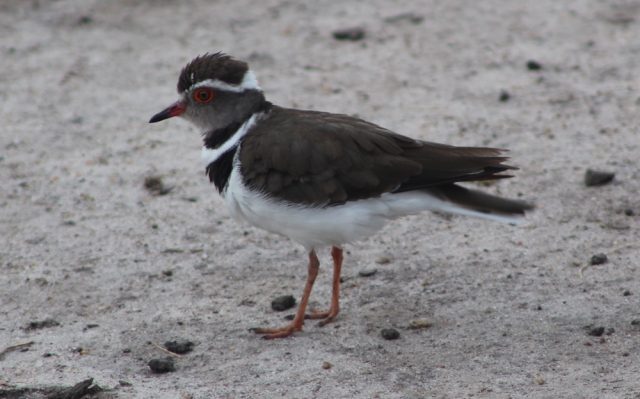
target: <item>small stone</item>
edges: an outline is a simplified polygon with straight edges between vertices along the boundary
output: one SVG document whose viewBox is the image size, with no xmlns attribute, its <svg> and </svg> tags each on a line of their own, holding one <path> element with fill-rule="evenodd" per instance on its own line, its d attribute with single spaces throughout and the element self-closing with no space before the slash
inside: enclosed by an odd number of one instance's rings
<svg viewBox="0 0 640 399">
<path fill-rule="evenodd" d="M 546 381 L 545 380 L 542 376 L 536 376 L 534 379 L 535 383 L 539 385 L 544 385 Z"/>
<path fill-rule="evenodd" d="M 626 290 L 623 292 L 623 296 L 631 296 L 632 294 L 630 290 Z"/>
<path fill-rule="evenodd" d="M 192 351 L 194 346 L 194 342 L 187 340 L 182 340 L 178 340 L 168 341 L 164 343 L 164 347 L 171 352 L 178 354 L 184 354 Z"/>
<path fill-rule="evenodd" d="M 599 253 L 594 255 L 593 255 L 590 260 L 590 264 L 593 265 L 600 265 L 606 263 L 607 263 L 608 259 L 607 255 L 603 253 Z"/>
<path fill-rule="evenodd" d="M 624 210 L 624 214 L 627 216 L 634 216 L 635 213 L 633 209 L 629 208 L 628 208 Z"/>
<path fill-rule="evenodd" d="M 146 176 L 144 182 L 144 187 L 153 195 L 159 196 L 168 194 L 174 187 L 165 186 L 163 182 L 162 177 L 158 176 Z"/>
<path fill-rule="evenodd" d="M 164 276 L 169 277 L 173 276 L 173 270 L 169 269 L 165 269 L 167 270 L 163 270 L 162 273 Z"/>
<path fill-rule="evenodd" d="M 377 258 L 375 262 L 380 265 L 387 264 L 391 263 L 391 258 L 387 256 L 381 256 Z"/>
<path fill-rule="evenodd" d="M 388 340 L 395 340 L 399 338 L 400 337 L 400 333 L 395 329 L 391 328 L 386 328 L 388 329 L 382 329 L 381 331 L 381 335 L 383 339 Z"/>
<path fill-rule="evenodd" d="M 132 383 L 129 382 L 125 380 L 119 380 L 118 382 L 120 386 L 125 387 L 132 386 Z"/>
<path fill-rule="evenodd" d="M 271 303 L 272 310 L 279 311 L 284 311 L 293 308 L 296 304 L 295 298 L 291 295 L 286 295 L 275 298 Z"/>
<path fill-rule="evenodd" d="M 89 323 L 91 324 L 87 324 L 83 329 L 83 331 L 88 331 L 86 330 L 93 329 L 99 327 L 99 325 L 94 323 Z"/>
<path fill-rule="evenodd" d="M 370 277 L 376 274 L 377 273 L 377 269 L 366 269 L 359 271 L 359 273 L 358 273 L 360 277 Z"/>
<path fill-rule="evenodd" d="M 527 69 L 531 71 L 538 71 L 542 69 L 542 65 L 538 62 L 534 60 L 528 60 L 526 64 Z"/>
<path fill-rule="evenodd" d="M 587 187 L 598 186 L 604 185 L 611 182 L 615 177 L 615 173 L 611 172 L 604 171 L 600 171 L 589 169 L 585 173 L 584 182 Z"/>
<path fill-rule="evenodd" d="M 33 330 L 52 327 L 59 326 L 60 324 L 59 322 L 53 319 L 49 318 L 39 321 L 33 321 L 28 323 L 24 328 L 26 330 Z"/>
<path fill-rule="evenodd" d="M 408 326 L 409 329 L 426 329 L 432 327 L 433 323 L 426 319 L 417 319 L 410 321 L 410 322 Z"/>
<path fill-rule="evenodd" d="M 328 361 L 324 361 L 322 364 L 322 368 L 326 370 L 331 369 L 333 365 L 329 362 Z"/>
<path fill-rule="evenodd" d="M 499 100 L 501 102 L 508 102 L 511 96 L 509 92 L 505 90 L 500 91 Z"/>
<path fill-rule="evenodd" d="M 87 15 L 80 17 L 77 22 L 79 26 L 80 25 L 88 25 L 92 23 L 93 22 L 93 18 L 91 16 Z"/>
<path fill-rule="evenodd" d="M 175 363 L 173 358 L 169 357 L 163 358 L 158 358 L 150 360 L 148 364 L 152 372 L 157 373 L 164 373 L 171 372 L 175 371 Z"/>
<path fill-rule="evenodd" d="M 424 20 L 424 16 L 417 14 L 413 12 L 407 12 L 399 14 L 384 18 L 384 21 L 388 23 L 394 23 L 406 21 L 415 24 L 420 24 Z"/>
<path fill-rule="evenodd" d="M 640 326 L 640 319 L 635 319 L 631 321 L 631 325 L 636 326 Z"/>
<path fill-rule="evenodd" d="M 365 36 L 365 32 L 363 28 L 359 27 L 351 27 L 353 28 L 340 29 L 333 32 L 333 36 L 336 40 L 357 41 L 363 39 Z"/>
<path fill-rule="evenodd" d="M 598 337 L 602 336 L 605 332 L 605 327 L 601 326 L 597 327 L 590 327 L 588 331 L 588 335 Z"/>
</svg>

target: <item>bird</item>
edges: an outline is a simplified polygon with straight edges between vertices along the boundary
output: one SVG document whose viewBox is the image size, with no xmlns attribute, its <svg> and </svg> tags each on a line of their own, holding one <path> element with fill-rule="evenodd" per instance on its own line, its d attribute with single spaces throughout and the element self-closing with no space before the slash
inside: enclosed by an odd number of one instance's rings
<svg viewBox="0 0 640 399">
<path fill-rule="evenodd" d="M 255 75 L 247 63 L 221 52 L 198 55 L 181 70 L 177 84 L 178 100 L 151 118 L 149 122 L 154 123 L 173 117 L 181 117 L 194 124 L 202 133 L 203 145 L 201 155 L 207 176 L 217 189 L 232 216 L 236 219 L 289 238 L 303 246 L 308 256 L 306 282 L 294 319 L 284 327 L 251 329 L 266 339 L 284 338 L 303 330 L 304 319 L 319 319 L 321 327 L 335 320 L 340 310 L 340 279 L 345 245 L 370 237 L 393 219 L 426 211 L 472 216 L 515 224 L 534 206 L 524 201 L 499 197 L 463 186 L 461 182 L 496 180 L 511 177 L 516 167 L 506 164 L 505 150 L 496 148 L 455 146 L 425 141 L 404 136 L 364 120 L 349 115 L 281 107 L 267 101 Z M 333 264 L 332 291 L 329 310 L 307 312 L 307 306 L 320 264 L 316 251 L 330 247 Z"/>
</svg>

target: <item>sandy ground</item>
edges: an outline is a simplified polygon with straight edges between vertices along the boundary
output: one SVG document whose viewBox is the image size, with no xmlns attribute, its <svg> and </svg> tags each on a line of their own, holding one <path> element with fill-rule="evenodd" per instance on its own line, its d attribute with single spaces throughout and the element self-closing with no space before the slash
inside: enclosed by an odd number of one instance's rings
<svg viewBox="0 0 640 399">
<path fill-rule="evenodd" d="M 640 3 L 636 1 L 441 1 L 299 2 L 283 0 L 253 1 L 11 0 L 0 3 L 0 350 L 21 344 L 25 346 L 0 355 L 0 397 L 41 397 L 20 388 L 70 386 L 88 378 L 109 391 L 95 395 L 100 398 L 520 398 L 640 398 L 640 168 L 640 92 Z M 521 228 L 462 218 L 426 214 L 397 221 L 371 239 L 348 247 L 339 321 L 322 329 L 311 323 L 293 338 L 267 342 L 247 331 L 250 327 L 283 324 L 285 314 L 271 310 L 270 301 L 281 294 L 300 295 L 306 273 L 305 252 L 288 240 L 232 221 L 199 163 L 199 133 L 182 120 L 149 126 L 149 117 L 176 99 L 175 86 L 180 68 L 196 54 L 222 50 L 250 62 L 270 100 L 280 105 L 352 113 L 407 135 L 459 145 L 486 145 L 510 148 L 518 177 L 485 188 L 491 192 L 534 200 L 539 206 Z M 167 355 L 156 346 L 176 337 L 195 342 L 194 351 L 176 359 L 176 372 L 155 375 L 148 367 L 149 360 Z M 588 167 L 617 173 L 613 183 L 599 187 L 586 187 L 582 179 Z M 323 308 L 330 296 L 329 268 L 323 268 L 311 304 Z M 337 41 L 331 36 L 334 29 L 364 27 L 365 37 L 358 41 Z M 143 186 L 147 176 L 160 176 L 171 192 L 156 196 Z M 381 328 L 397 328 L 401 338 L 391 342 L 380 337 Z M 606 253 L 609 262 L 593 267 L 588 263 L 595 253 Z M 29 329 L 30 322 L 54 319 L 58 325 Z M 426 321 L 429 328 L 409 329 L 416 320 Z M 526 68 L 529 59 L 541 63 L 540 71 Z M 364 278 L 358 272 L 372 269 L 378 273 Z M 509 93 L 508 101 L 499 101 L 501 90 Z"/>
</svg>

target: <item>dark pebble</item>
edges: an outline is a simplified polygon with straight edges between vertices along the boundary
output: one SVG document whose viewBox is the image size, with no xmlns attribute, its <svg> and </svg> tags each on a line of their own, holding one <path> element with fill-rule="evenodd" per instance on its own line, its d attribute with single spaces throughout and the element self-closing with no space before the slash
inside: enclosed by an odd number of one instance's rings
<svg viewBox="0 0 640 399">
<path fill-rule="evenodd" d="M 499 100 L 501 102 L 505 102 L 509 101 L 510 97 L 511 97 L 510 93 L 505 90 L 500 91 Z"/>
<path fill-rule="evenodd" d="M 632 294 L 630 290 L 626 290 L 623 292 L 623 296 L 631 296 Z"/>
<path fill-rule="evenodd" d="M 598 337 L 602 336 L 605 332 L 605 327 L 599 326 L 601 327 L 593 327 L 589 328 L 588 333 L 588 335 Z"/>
<path fill-rule="evenodd" d="M 629 208 L 628 208 L 624 210 L 624 214 L 627 216 L 634 216 L 635 213 L 633 209 Z"/>
<path fill-rule="evenodd" d="M 364 277 L 369 277 L 374 275 L 377 273 L 377 269 L 365 269 L 358 272 L 359 276 Z"/>
<path fill-rule="evenodd" d="M 392 328 L 387 328 L 389 329 L 382 329 L 381 332 L 381 336 L 386 340 L 395 340 L 399 338 L 400 334 L 397 330 Z"/>
<path fill-rule="evenodd" d="M 333 32 L 333 37 L 337 40 L 357 41 L 363 39 L 365 35 L 364 29 L 359 27 L 354 27 L 352 28 L 340 29 Z"/>
<path fill-rule="evenodd" d="M 611 182 L 615 178 L 615 173 L 611 172 L 593 170 L 588 168 L 585 174 L 584 181 L 586 186 L 590 187 L 595 186 L 599 186 L 607 184 Z"/>
<path fill-rule="evenodd" d="M 25 330 L 33 330 L 52 327 L 59 326 L 60 324 L 59 322 L 53 319 L 49 318 L 44 320 L 39 321 L 35 321 L 29 322 L 26 327 L 25 325 Z"/>
<path fill-rule="evenodd" d="M 600 265 L 606 263 L 608 260 L 608 258 L 606 254 L 602 253 L 598 253 L 598 254 L 593 255 L 590 260 L 590 264 L 593 265 Z"/>
<path fill-rule="evenodd" d="M 156 195 L 166 195 L 174 188 L 165 186 L 161 177 L 159 176 L 146 176 L 144 182 L 144 186 L 151 194 Z"/>
<path fill-rule="evenodd" d="M 636 326 L 640 326 L 640 319 L 635 319 L 631 321 L 631 325 Z"/>
<path fill-rule="evenodd" d="M 87 25 L 92 23 L 93 22 L 93 18 L 90 16 L 86 15 L 81 17 L 78 19 L 78 25 Z"/>
<path fill-rule="evenodd" d="M 284 311 L 293 308 L 296 304 L 295 298 L 291 295 L 286 295 L 275 298 L 272 302 L 271 306 L 273 310 L 278 311 Z"/>
<path fill-rule="evenodd" d="M 164 343 L 164 347 L 168 350 L 174 353 L 179 354 L 184 354 L 192 351 L 194 346 L 193 342 L 186 340 L 176 340 L 172 341 L 168 341 Z"/>
<path fill-rule="evenodd" d="M 542 65 L 538 62 L 534 60 L 528 60 L 526 64 L 527 69 L 531 71 L 537 71 L 542 69 Z"/>
<path fill-rule="evenodd" d="M 83 331 L 87 331 L 87 330 L 99 327 L 99 325 L 97 324 L 87 324 L 83 329 Z"/>
<path fill-rule="evenodd" d="M 173 358 L 169 357 L 163 358 L 158 358 L 150 360 L 148 364 L 152 372 L 157 373 L 164 373 L 171 372 L 175 371 L 175 363 Z"/>
</svg>

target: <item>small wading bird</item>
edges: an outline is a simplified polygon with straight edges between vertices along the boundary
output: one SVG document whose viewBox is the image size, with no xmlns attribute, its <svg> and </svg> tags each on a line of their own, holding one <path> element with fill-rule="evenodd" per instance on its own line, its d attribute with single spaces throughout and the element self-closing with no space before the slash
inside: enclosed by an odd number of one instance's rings
<svg viewBox="0 0 640 399">
<path fill-rule="evenodd" d="M 322 319 L 321 325 L 331 322 L 339 313 L 339 287 L 344 245 L 372 235 L 392 219 L 428 210 L 481 217 L 511 223 L 516 222 L 531 206 L 525 202 L 501 198 L 459 186 L 457 182 L 490 180 L 513 177 L 502 172 L 517 169 L 504 163 L 507 159 L 500 148 L 458 147 L 412 139 L 357 118 L 345 115 L 285 108 L 274 105 L 267 101 L 253 73 L 246 63 L 221 53 L 201 55 L 187 64 L 180 74 L 177 86 L 179 100 L 151 118 L 151 124 L 177 115 L 185 118 L 201 129 L 204 140 L 202 155 L 208 177 L 214 183 L 234 217 L 266 230 L 286 236 L 303 245 L 308 252 L 308 275 L 300 304 L 292 322 L 281 328 L 257 328 L 253 330 L 268 339 L 286 337 L 302 329 L 305 318 Z M 333 262 L 333 291 L 328 311 L 304 314 L 319 267 L 316 249 L 330 245 Z"/>
</svg>

